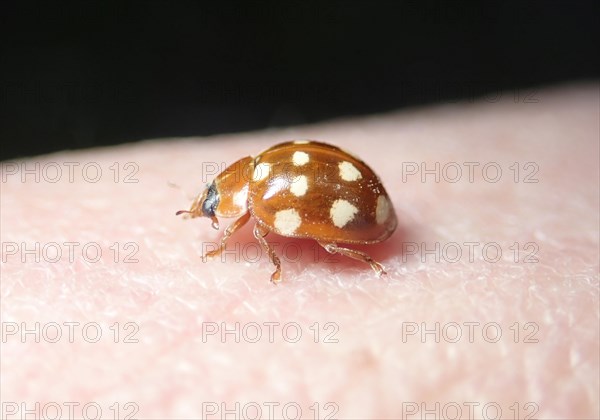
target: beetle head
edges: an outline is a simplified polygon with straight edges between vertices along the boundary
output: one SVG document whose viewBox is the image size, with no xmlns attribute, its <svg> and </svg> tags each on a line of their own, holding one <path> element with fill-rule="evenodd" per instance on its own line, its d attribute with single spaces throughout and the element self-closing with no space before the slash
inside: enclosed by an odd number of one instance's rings
<svg viewBox="0 0 600 420">
<path fill-rule="evenodd" d="M 219 202 L 219 196 L 215 181 L 211 182 L 213 183 L 207 185 L 203 193 L 199 194 L 193 202 L 189 210 L 181 210 L 176 213 L 176 215 L 184 214 L 188 217 L 192 218 L 201 217 L 209 217 L 212 221 L 212 228 L 219 230 L 219 223 L 215 213 Z"/>
<path fill-rule="evenodd" d="M 216 177 L 212 183 L 207 185 L 204 191 L 194 201 L 191 206 L 190 210 L 181 210 L 176 213 L 177 215 L 184 214 L 191 218 L 200 217 L 207 217 L 211 219 L 213 228 L 218 229 L 219 227 L 217 216 L 227 218 L 236 217 L 240 217 L 248 211 L 248 207 L 247 203 L 249 184 L 252 176 L 253 166 L 253 157 L 246 157 L 239 160 L 228 167 Z"/>
</svg>

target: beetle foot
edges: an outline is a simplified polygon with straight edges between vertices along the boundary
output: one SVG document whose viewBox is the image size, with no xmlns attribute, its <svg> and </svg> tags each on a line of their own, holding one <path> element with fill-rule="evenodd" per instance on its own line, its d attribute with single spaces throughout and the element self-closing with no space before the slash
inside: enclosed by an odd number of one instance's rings
<svg viewBox="0 0 600 420">
<path fill-rule="evenodd" d="M 279 284 L 282 280 L 281 271 L 282 270 L 278 269 L 276 271 L 272 273 L 270 281 L 274 284 Z"/>
<path fill-rule="evenodd" d="M 371 261 L 370 264 L 372 268 L 375 272 L 378 277 L 382 277 L 387 276 L 387 272 L 385 270 L 383 265 L 375 261 Z"/>
<path fill-rule="evenodd" d="M 338 253 L 356 260 L 362 261 L 369 264 L 379 278 L 387 274 L 384 269 L 383 265 L 374 260 L 367 254 L 361 251 L 340 247 L 333 243 L 318 243 L 328 252 L 332 254 Z"/>
<path fill-rule="evenodd" d="M 219 249 L 217 250 L 208 252 L 205 254 L 201 256 L 202 261 L 205 263 L 212 260 L 221 253 L 221 250 Z"/>
</svg>

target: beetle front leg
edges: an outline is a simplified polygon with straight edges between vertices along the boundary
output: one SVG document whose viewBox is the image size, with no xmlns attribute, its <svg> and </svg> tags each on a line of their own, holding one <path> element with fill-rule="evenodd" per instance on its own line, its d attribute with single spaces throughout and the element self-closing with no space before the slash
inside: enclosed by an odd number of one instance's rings
<svg viewBox="0 0 600 420">
<path fill-rule="evenodd" d="M 254 237 L 258 240 L 262 247 L 267 253 L 272 263 L 275 265 L 276 269 L 271 276 L 271 282 L 276 284 L 282 281 L 281 274 L 281 265 L 280 260 L 275 253 L 272 247 L 268 243 L 265 238 L 266 235 L 268 235 L 269 231 L 263 228 L 257 223 L 254 228 Z"/>
<path fill-rule="evenodd" d="M 335 243 L 326 244 L 319 242 L 320 245 L 328 252 L 332 254 L 338 253 L 356 260 L 362 261 L 369 264 L 379 277 L 387 274 L 384 269 L 383 265 L 374 260 L 367 254 L 358 250 L 354 250 L 337 246 Z"/>
<path fill-rule="evenodd" d="M 219 247 L 217 249 L 208 252 L 202 256 L 203 263 L 221 254 L 225 250 L 226 244 L 229 238 L 238 230 L 247 223 L 250 217 L 250 213 L 247 212 L 230 225 L 226 229 L 221 239 Z"/>
</svg>

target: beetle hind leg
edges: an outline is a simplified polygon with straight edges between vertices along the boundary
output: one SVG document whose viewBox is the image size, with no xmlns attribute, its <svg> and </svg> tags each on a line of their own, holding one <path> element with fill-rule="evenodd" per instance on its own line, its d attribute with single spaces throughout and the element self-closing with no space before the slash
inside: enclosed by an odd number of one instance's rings
<svg viewBox="0 0 600 420">
<path fill-rule="evenodd" d="M 368 263 L 378 276 L 380 277 L 387 274 L 384 269 L 383 265 L 378 262 L 374 260 L 367 254 L 361 251 L 351 249 L 337 246 L 335 243 L 329 243 L 327 244 L 319 242 L 320 245 L 328 252 L 332 254 L 338 253 L 353 259 L 367 263 Z"/>
<path fill-rule="evenodd" d="M 281 264 L 280 260 L 274 251 L 265 238 L 268 235 L 269 231 L 263 228 L 258 224 L 256 224 L 253 232 L 255 237 L 259 242 L 264 250 L 268 255 L 271 261 L 275 266 L 275 270 L 271 276 L 271 281 L 275 284 L 281 282 Z"/>
<path fill-rule="evenodd" d="M 247 212 L 227 227 L 220 241 L 218 248 L 214 250 L 206 252 L 202 257 L 203 263 L 221 254 L 225 250 L 226 244 L 229 238 L 237 231 L 247 223 L 250 217 L 250 213 Z"/>
</svg>

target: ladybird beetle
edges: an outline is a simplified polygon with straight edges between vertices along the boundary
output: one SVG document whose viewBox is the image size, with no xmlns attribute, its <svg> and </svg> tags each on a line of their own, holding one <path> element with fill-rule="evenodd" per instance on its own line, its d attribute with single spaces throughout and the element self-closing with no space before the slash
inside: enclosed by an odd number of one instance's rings
<svg viewBox="0 0 600 420">
<path fill-rule="evenodd" d="M 362 161 L 337 147 L 316 141 L 290 141 L 273 146 L 254 157 L 244 157 L 222 171 L 192 203 L 190 210 L 180 210 L 176 214 L 186 213 L 190 217 L 207 217 L 211 219 L 213 228 L 219 229 L 218 217 L 237 218 L 225 231 L 218 248 L 205 254 L 203 260 L 217 256 L 223 251 L 229 238 L 253 217 L 255 223 L 253 234 L 276 267 L 270 279 L 275 283 L 281 281 L 281 262 L 265 238 L 271 232 L 284 236 L 315 239 L 328 253 L 337 253 L 368 263 L 379 276 L 385 273 L 383 266 L 364 252 L 338 246 L 337 243 L 354 244 L 369 244 L 381 242 L 393 233 L 397 225 L 396 215 L 389 197 L 381 182 L 373 170 Z"/>
</svg>

